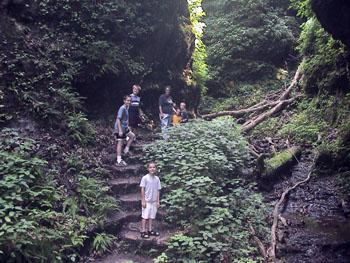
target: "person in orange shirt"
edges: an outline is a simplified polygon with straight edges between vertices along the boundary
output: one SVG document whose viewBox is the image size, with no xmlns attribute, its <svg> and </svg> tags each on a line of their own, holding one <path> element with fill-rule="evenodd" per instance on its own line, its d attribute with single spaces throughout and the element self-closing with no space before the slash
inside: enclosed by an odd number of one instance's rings
<svg viewBox="0 0 350 263">
<path fill-rule="evenodd" d="M 174 114 L 172 118 L 172 122 L 174 127 L 177 127 L 180 122 L 181 124 L 182 119 L 181 115 L 181 111 L 180 108 L 177 108 L 176 110 L 176 114 Z"/>
</svg>

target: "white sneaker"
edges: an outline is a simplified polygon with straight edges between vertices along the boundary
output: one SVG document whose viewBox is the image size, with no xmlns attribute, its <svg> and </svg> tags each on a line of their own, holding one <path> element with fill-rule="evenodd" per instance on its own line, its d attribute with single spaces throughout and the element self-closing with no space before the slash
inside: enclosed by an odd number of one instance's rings
<svg viewBox="0 0 350 263">
<path fill-rule="evenodd" d="M 123 160 L 122 159 L 119 163 L 118 161 L 116 165 L 119 166 L 127 166 L 128 164 Z"/>
</svg>

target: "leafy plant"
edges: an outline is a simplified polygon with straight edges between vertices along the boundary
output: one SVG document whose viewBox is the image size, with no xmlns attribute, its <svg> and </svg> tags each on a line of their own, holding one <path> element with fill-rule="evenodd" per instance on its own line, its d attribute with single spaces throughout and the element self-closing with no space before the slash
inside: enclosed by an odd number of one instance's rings
<svg viewBox="0 0 350 263">
<path fill-rule="evenodd" d="M 96 179 L 87 177 L 88 173 L 84 162 L 81 158 L 68 155 L 67 160 L 67 174 L 70 179 L 76 176 L 77 180 L 70 191 L 74 190 L 77 194 L 69 194 L 67 189 L 57 181 L 59 171 L 54 167 L 50 169 L 48 163 L 40 157 L 41 147 L 40 142 L 29 138 L 21 137 L 17 130 L 11 129 L 3 129 L 0 133 L 0 252 L 0 261 L 9 262 L 50 262 L 77 261 L 79 256 L 78 250 L 84 245 L 84 240 L 88 239 L 87 232 L 88 226 L 103 224 L 105 218 L 110 211 L 116 209 L 116 201 L 108 195 L 109 188 Z M 96 248 L 103 249 L 103 244 L 99 243 Z M 106 236 L 106 242 L 109 243 L 110 236 Z"/>
<path fill-rule="evenodd" d="M 240 172 L 248 162 L 248 150 L 246 141 L 240 133 L 239 126 L 235 124 L 232 118 L 219 118 L 211 122 L 201 121 L 194 121 L 169 130 L 169 139 L 157 141 L 145 149 L 145 161 L 153 160 L 156 162 L 164 193 L 160 201 L 167 210 L 167 219 L 171 225 L 182 227 L 187 230 L 183 234 L 175 235 L 169 243 L 165 253 L 158 258 L 158 262 L 207 262 L 218 262 L 223 257 L 235 258 L 241 260 L 255 253 L 255 248 L 249 244 L 249 230 L 244 227 L 246 220 L 253 220 L 259 233 L 264 233 L 264 219 L 256 207 L 264 207 L 260 195 L 254 193 L 254 185 L 249 184 L 240 176 Z"/>
<path fill-rule="evenodd" d="M 317 143 L 321 143 L 320 138 L 323 138 L 328 127 L 329 127 L 327 123 L 322 119 L 322 115 L 320 110 L 315 107 L 316 100 L 308 101 L 304 101 L 298 105 L 299 111 L 295 114 L 294 114 L 289 123 L 285 124 L 279 131 L 278 134 L 282 136 L 288 137 L 294 142 L 301 144 L 312 145 L 316 146 Z"/>
<path fill-rule="evenodd" d="M 93 241 L 92 246 L 92 250 L 97 252 L 100 254 L 101 254 L 105 252 L 110 250 L 109 249 L 113 244 L 116 238 L 112 235 L 104 232 L 100 233 L 97 233 Z"/>
<path fill-rule="evenodd" d="M 74 194 L 67 196 L 66 200 L 64 203 L 64 211 L 70 211 L 70 214 L 76 216 L 78 211 L 82 212 L 93 220 L 103 222 L 103 221 L 109 213 L 118 209 L 118 204 L 117 200 L 108 194 L 110 189 L 109 186 L 105 186 L 102 181 L 97 178 L 90 176 L 91 171 L 87 169 L 87 165 L 79 154 L 83 153 L 83 149 L 77 149 L 76 153 L 73 153 L 65 157 L 66 164 L 65 168 L 68 174 L 72 176 L 73 175 L 75 179 L 74 186 Z"/>
<path fill-rule="evenodd" d="M 77 197 L 79 201 L 80 207 L 84 210 L 87 215 L 99 220 L 106 219 L 106 216 L 111 212 L 117 210 L 117 201 L 112 196 L 106 195 L 110 188 L 107 186 L 103 186 L 99 181 L 94 178 L 89 178 L 81 175 L 78 176 L 77 189 L 76 188 L 77 193 Z"/>
<path fill-rule="evenodd" d="M 17 259 L 23 258 L 30 262 L 35 260 L 42 261 L 55 258 L 51 250 L 58 252 L 58 248 L 51 241 L 60 239 L 60 234 L 53 236 L 53 231 L 45 225 L 54 215 L 53 210 L 57 202 L 61 200 L 62 196 L 49 175 L 43 171 L 47 163 L 34 153 L 38 150 L 38 144 L 33 140 L 26 138 L 21 138 L 15 130 L 9 130 L 7 129 L 2 131 L 1 135 L 0 168 L 0 220 L 1 224 L 0 231 L 0 257 L 2 260 Z M 47 181 L 45 177 L 49 177 Z"/>
<path fill-rule="evenodd" d="M 67 125 L 69 128 L 70 132 L 70 136 L 75 140 L 79 142 L 84 145 L 85 145 L 93 140 L 93 136 L 95 135 L 95 131 L 94 131 L 92 126 L 88 121 L 84 113 L 78 112 L 80 113 L 67 113 L 68 120 L 68 124 Z"/>
</svg>

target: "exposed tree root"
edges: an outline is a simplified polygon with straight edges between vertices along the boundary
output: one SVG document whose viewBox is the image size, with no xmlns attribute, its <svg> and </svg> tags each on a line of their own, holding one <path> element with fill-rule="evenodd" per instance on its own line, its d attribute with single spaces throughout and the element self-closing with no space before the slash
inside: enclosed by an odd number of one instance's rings
<svg viewBox="0 0 350 263">
<path fill-rule="evenodd" d="M 276 205 L 275 206 L 273 214 L 273 223 L 271 229 L 271 240 L 269 249 L 267 250 L 268 262 L 277 262 L 276 255 L 276 231 L 279 215 L 278 211 L 280 206 L 284 200 L 286 195 L 292 190 L 299 186 L 299 185 L 304 183 L 308 181 L 311 177 L 312 172 L 315 165 L 316 155 L 315 156 L 310 171 L 305 179 L 302 180 L 295 184 L 295 185 L 291 187 L 286 189 L 282 194 L 280 199 Z"/>
</svg>

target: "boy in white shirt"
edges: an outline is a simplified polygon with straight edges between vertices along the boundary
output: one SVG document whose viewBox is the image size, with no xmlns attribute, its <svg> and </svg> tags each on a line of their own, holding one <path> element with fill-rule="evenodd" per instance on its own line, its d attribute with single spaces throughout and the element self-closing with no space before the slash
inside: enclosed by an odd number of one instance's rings
<svg viewBox="0 0 350 263">
<path fill-rule="evenodd" d="M 152 229 L 152 224 L 156 217 L 157 210 L 160 204 L 159 197 L 160 199 L 160 191 L 161 187 L 159 178 L 155 175 L 156 169 L 156 164 L 153 162 L 149 162 L 147 165 L 148 175 L 143 176 L 140 184 L 141 190 L 142 214 L 142 227 L 141 238 L 148 238 L 151 236 L 157 236 L 160 234 Z M 148 219 L 148 232 L 146 232 L 146 222 Z"/>
</svg>

